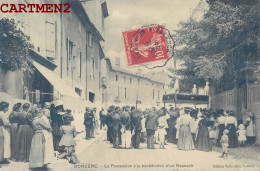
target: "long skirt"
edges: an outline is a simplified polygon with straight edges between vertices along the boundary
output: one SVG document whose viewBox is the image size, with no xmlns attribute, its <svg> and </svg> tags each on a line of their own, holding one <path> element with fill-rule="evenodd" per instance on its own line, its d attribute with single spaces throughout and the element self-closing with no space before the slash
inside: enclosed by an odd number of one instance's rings
<svg viewBox="0 0 260 171">
<path fill-rule="evenodd" d="M 4 136 L 2 127 L 0 127 L 0 160 L 1 162 L 4 158 Z"/>
<path fill-rule="evenodd" d="M 229 148 L 234 148 L 238 146 L 238 139 L 236 131 L 236 128 L 234 124 L 229 124 L 228 123 L 227 128 L 229 131 L 228 136 L 229 140 L 228 145 L 229 143 Z"/>
<path fill-rule="evenodd" d="M 47 131 L 48 130 L 42 130 L 43 134 L 44 132 L 45 142 L 46 142 L 45 145 L 44 161 L 44 164 L 49 164 L 54 161 L 55 157 L 54 159 L 54 150 L 53 141 L 53 137 L 52 133 Z"/>
<path fill-rule="evenodd" d="M 192 138 L 190 129 L 189 125 L 181 125 L 179 129 L 178 143 L 177 144 L 178 149 L 183 150 L 193 150 L 194 148 L 194 143 Z"/>
<path fill-rule="evenodd" d="M 218 127 L 219 129 L 217 142 L 217 146 L 220 147 L 221 147 L 221 145 L 220 141 L 223 134 L 223 132 L 225 129 L 225 124 L 220 124 Z"/>
<path fill-rule="evenodd" d="M 45 138 L 43 133 L 41 132 L 36 132 L 33 137 L 32 140 L 30 152 L 29 159 L 29 167 L 31 168 L 44 167 L 44 163 L 45 145 Z"/>
<path fill-rule="evenodd" d="M 33 134 L 33 131 L 31 127 L 28 125 L 20 125 L 18 133 L 18 135 L 17 139 L 18 143 L 16 155 L 16 161 L 24 162 L 28 162 L 29 160 L 30 151 Z"/>
<path fill-rule="evenodd" d="M 7 159 L 11 157 L 10 139 L 10 131 L 8 127 L 5 127 L 1 126 L 0 129 L 0 161 L 4 160 L 2 159 Z"/>
<path fill-rule="evenodd" d="M 172 143 L 176 144 L 177 142 L 176 135 L 177 129 L 173 127 L 174 128 L 169 128 L 169 134 L 168 132 L 169 136 L 169 142 Z"/>
<path fill-rule="evenodd" d="M 50 163 L 54 160 L 54 152 L 52 143 L 51 133 L 43 130 L 41 131 L 36 131 L 32 139 L 31 147 L 30 151 L 29 162 L 29 167 L 32 168 L 44 167 L 46 165 Z"/>
<path fill-rule="evenodd" d="M 17 125 L 19 124 L 16 123 L 12 123 L 10 129 L 10 135 L 11 141 L 10 139 L 11 143 L 11 159 L 15 161 L 16 159 L 16 155 L 18 144 L 17 136 L 18 134 L 18 129 Z"/>
<path fill-rule="evenodd" d="M 205 126 L 201 126 L 198 131 L 198 133 L 196 141 L 196 146 L 197 150 L 204 151 L 209 152 L 207 151 L 212 151 L 212 147 L 210 139 L 209 134 L 208 128 Z"/>
</svg>

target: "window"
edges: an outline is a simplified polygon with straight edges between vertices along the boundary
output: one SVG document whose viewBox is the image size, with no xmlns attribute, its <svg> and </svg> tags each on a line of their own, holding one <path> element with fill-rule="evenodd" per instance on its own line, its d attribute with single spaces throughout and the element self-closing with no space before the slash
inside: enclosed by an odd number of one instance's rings
<svg viewBox="0 0 260 171">
<path fill-rule="evenodd" d="M 138 86 L 140 83 L 140 79 L 138 79 Z"/>
<path fill-rule="evenodd" d="M 160 91 L 158 89 L 158 101 L 160 98 Z"/>
<path fill-rule="evenodd" d="M 55 52 L 56 48 L 56 23 L 54 22 L 46 21 L 46 57 L 49 58 L 55 58 L 56 56 Z"/>
<path fill-rule="evenodd" d="M 79 77 L 81 77 L 82 67 L 81 65 L 82 61 L 82 54 L 80 51 L 79 56 L 77 63 L 77 72 Z"/>
<path fill-rule="evenodd" d="M 154 98 L 155 92 L 153 88 L 153 100 Z"/>
<path fill-rule="evenodd" d="M 118 75 L 116 75 L 116 81 L 118 81 Z"/>
<path fill-rule="evenodd" d="M 93 57 L 92 60 L 92 79 L 95 79 L 95 62 Z"/>
<path fill-rule="evenodd" d="M 93 47 L 93 38 L 91 33 L 89 31 L 88 34 L 88 43 L 90 47 Z"/>
<path fill-rule="evenodd" d="M 82 90 L 76 87 L 75 86 L 75 91 L 80 97 L 82 93 Z"/>
<path fill-rule="evenodd" d="M 98 77 L 99 81 L 99 90 L 101 87 L 101 78 L 102 80 L 101 76 L 101 72 L 99 72 L 99 79 Z"/>
<path fill-rule="evenodd" d="M 72 57 L 73 53 L 73 47 L 74 45 L 72 41 L 71 41 L 67 38 L 66 50 L 67 52 L 67 71 L 72 69 L 72 65 L 73 55 Z M 68 75 L 68 72 L 67 73 Z"/>
<path fill-rule="evenodd" d="M 127 94 L 126 90 L 127 91 L 125 87 L 125 99 L 127 96 L 126 92 Z"/>
<path fill-rule="evenodd" d="M 93 103 L 95 99 L 95 93 L 89 92 L 89 101 L 91 101 Z"/>
<path fill-rule="evenodd" d="M 132 78 L 130 78 L 130 85 L 132 82 Z"/>
<path fill-rule="evenodd" d="M 118 85 L 118 99 L 120 96 L 120 87 Z"/>
<path fill-rule="evenodd" d="M 126 77 L 124 75 L 124 82 L 126 82 Z"/>
</svg>

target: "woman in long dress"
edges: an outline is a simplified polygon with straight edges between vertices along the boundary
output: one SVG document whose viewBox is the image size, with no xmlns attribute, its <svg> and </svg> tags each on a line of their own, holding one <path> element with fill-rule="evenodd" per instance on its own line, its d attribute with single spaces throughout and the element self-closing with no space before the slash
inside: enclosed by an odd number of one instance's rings
<svg viewBox="0 0 260 171">
<path fill-rule="evenodd" d="M 21 111 L 22 104 L 21 103 L 17 103 L 13 106 L 13 110 L 9 116 L 9 120 L 11 124 L 10 129 L 10 133 L 11 141 L 10 139 L 11 145 L 11 160 L 16 161 L 16 160 L 17 154 L 16 156 L 18 143 L 17 137 L 18 133 L 18 126 L 19 118 L 18 116 Z"/>
<path fill-rule="evenodd" d="M 34 134 L 32 140 L 30 153 L 29 160 L 29 167 L 34 169 L 37 168 L 46 168 L 54 159 L 54 151 L 52 148 L 53 142 L 49 140 L 48 135 L 49 137 L 48 133 L 50 134 L 52 130 L 50 126 L 50 124 L 46 123 L 42 118 L 42 114 L 38 109 L 34 109 L 33 114 L 32 127 L 34 131 Z"/>
<path fill-rule="evenodd" d="M 200 120 L 198 125 L 199 125 L 198 133 L 196 141 L 196 146 L 197 150 L 204 151 L 209 152 L 207 151 L 212 151 L 212 147 L 211 143 L 208 129 L 209 123 L 209 122 L 205 115 L 203 115 L 201 120 Z"/>
<path fill-rule="evenodd" d="M 18 126 L 19 130 L 17 135 L 17 139 L 18 143 L 16 155 L 16 161 L 23 162 L 27 162 L 29 161 L 29 157 L 31 145 L 31 143 L 33 135 L 33 131 L 31 127 L 31 124 L 28 119 L 28 113 L 30 106 L 30 104 L 29 103 L 25 103 L 23 106 L 23 111 L 19 113 L 18 117 L 19 119 Z"/>
<path fill-rule="evenodd" d="M 10 140 L 10 125 L 8 117 L 7 112 L 9 108 L 9 103 L 3 101 L 3 102 L 0 103 L 0 162 L 2 163 L 9 164 L 9 158 L 11 157 Z"/>
<path fill-rule="evenodd" d="M 191 134 L 190 127 L 190 123 L 192 118 L 190 117 L 189 112 L 188 110 L 185 110 L 185 113 L 178 118 L 177 123 L 177 128 L 178 132 L 177 137 L 178 137 L 178 141 L 177 145 L 178 149 L 183 150 L 193 150 L 194 148 L 194 143 Z"/>
<path fill-rule="evenodd" d="M 229 115 L 226 120 L 225 125 L 227 130 L 228 129 L 229 131 L 228 136 L 229 140 L 228 145 L 229 143 L 229 148 L 234 148 L 238 146 L 237 128 L 237 120 L 234 116 L 234 115 L 233 111 L 229 111 L 231 112 L 227 115 Z"/>
</svg>

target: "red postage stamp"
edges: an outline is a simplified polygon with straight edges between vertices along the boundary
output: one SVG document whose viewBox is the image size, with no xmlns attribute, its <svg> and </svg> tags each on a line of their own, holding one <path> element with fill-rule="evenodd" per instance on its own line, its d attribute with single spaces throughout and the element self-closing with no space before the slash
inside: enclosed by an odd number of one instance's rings
<svg viewBox="0 0 260 171">
<path fill-rule="evenodd" d="M 167 60 L 169 58 L 169 54 L 167 50 L 167 43 L 165 37 L 165 27 L 161 25 L 157 26 L 153 26 L 142 28 L 135 30 L 127 31 L 123 32 L 123 36 L 126 53 L 127 58 L 128 66 L 132 66 L 151 62 L 155 62 L 163 60 Z"/>
</svg>

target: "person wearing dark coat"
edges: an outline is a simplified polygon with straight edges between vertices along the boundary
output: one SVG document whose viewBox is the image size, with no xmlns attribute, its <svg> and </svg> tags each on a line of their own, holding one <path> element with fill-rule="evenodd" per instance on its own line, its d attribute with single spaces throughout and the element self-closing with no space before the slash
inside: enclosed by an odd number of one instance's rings
<svg viewBox="0 0 260 171">
<path fill-rule="evenodd" d="M 170 118 L 168 120 L 169 129 L 168 136 L 168 141 L 171 143 L 177 144 L 176 134 L 177 130 L 175 126 L 176 126 L 176 122 L 178 117 L 178 111 L 176 111 L 170 110 Z"/>
<path fill-rule="evenodd" d="M 84 115 L 84 123 L 86 130 L 86 139 L 94 138 L 91 136 L 91 132 L 94 126 L 94 117 L 93 112 L 90 111 L 90 107 L 89 109 L 87 106 L 86 111 Z"/>
<path fill-rule="evenodd" d="M 111 143 L 113 143 L 113 122 L 112 118 L 114 110 L 114 106 L 110 106 L 108 110 L 108 113 L 105 118 L 105 122 L 107 126 L 107 140 Z"/>
<path fill-rule="evenodd" d="M 23 105 L 23 111 L 19 113 L 18 118 L 19 118 L 18 127 L 17 139 L 18 143 L 16 154 L 16 161 L 23 162 L 29 162 L 29 157 L 30 153 L 31 143 L 33 135 L 33 129 L 32 129 L 30 120 L 28 119 L 28 115 L 31 115 L 29 114 L 28 114 L 30 106 L 30 105 L 31 104 L 27 103 Z"/>
<path fill-rule="evenodd" d="M 140 147 L 141 135 L 142 125 L 141 121 L 142 119 L 141 112 L 140 110 L 136 110 L 136 111 L 133 115 L 133 121 L 132 119 L 133 125 L 133 129 L 134 133 L 133 140 L 133 147 L 137 149 Z"/>
<path fill-rule="evenodd" d="M 158 123 L 158 114 L 157 116 L 154 106 L 151 111 L 148 115 L 146 121 L 146 125 L 147 141 L 147 148 L 150 149 L 154 149 L 154 136 L 156 129 L 157 131 Z"/>
<path fill-rule="evenodd" d="M 11 124 L 10 129 L 10 133 L 11 141 L 10 139 L 11 145 L 11 160 L 16 161 L 16 155 L 18 144 L 17 136 L 18 134 L 18 130 L 19 116 L 18 118 L 19 112 L 21 112 L 22 103 L 18 102 L 20 103 L 17 103 L 13 106 L 13 110 L 9 116 L 9 120 Z"/>
<path fill-rule="evenodd" d="M 112 115 L 113 130 L 113 147 L 115 148 L 119 148 L 119 131 L 121 123 L 120 119 L 119 108 L 120 107 L 116 107 L 115 110 L 115 112 L 113 116 Z"/>
<path fill-rule="evenodd" d="M 104 129 L 105 123 L 105 117 L 104 110 L 103 107 L 99 113 L 100 125 L 100 129 L 101 131 L 103 127 Z"/>
<path fill-rule="evenodd" d="M 210 126 L 210 122 L 209 121 L 206 117 L 207 116 L 202 116 L 202 119 L 200 120 L 198 125 L 199 125 L 198 133 L 196 141 L 196 146 L 197 150 L 209 152 L 210 151 L 212 151 L 212 145 L 210 139 L 208 128 Z"/>
<path fill-rule="evenodd" d="M 61 139 L 62 136 L 60 132 L 60 128 L 63 122 L 62 119 L 62 115 L 64 111 L 63 105 L 57 105 L 56 108 L 54 104 L 51 104 L 50 110 L 51 120 L 52 121 L 51 123 L 53 138 L 53 142 L 54 150 L 57 151 L 59 150 L 59 143 Z"/>
</svg>

